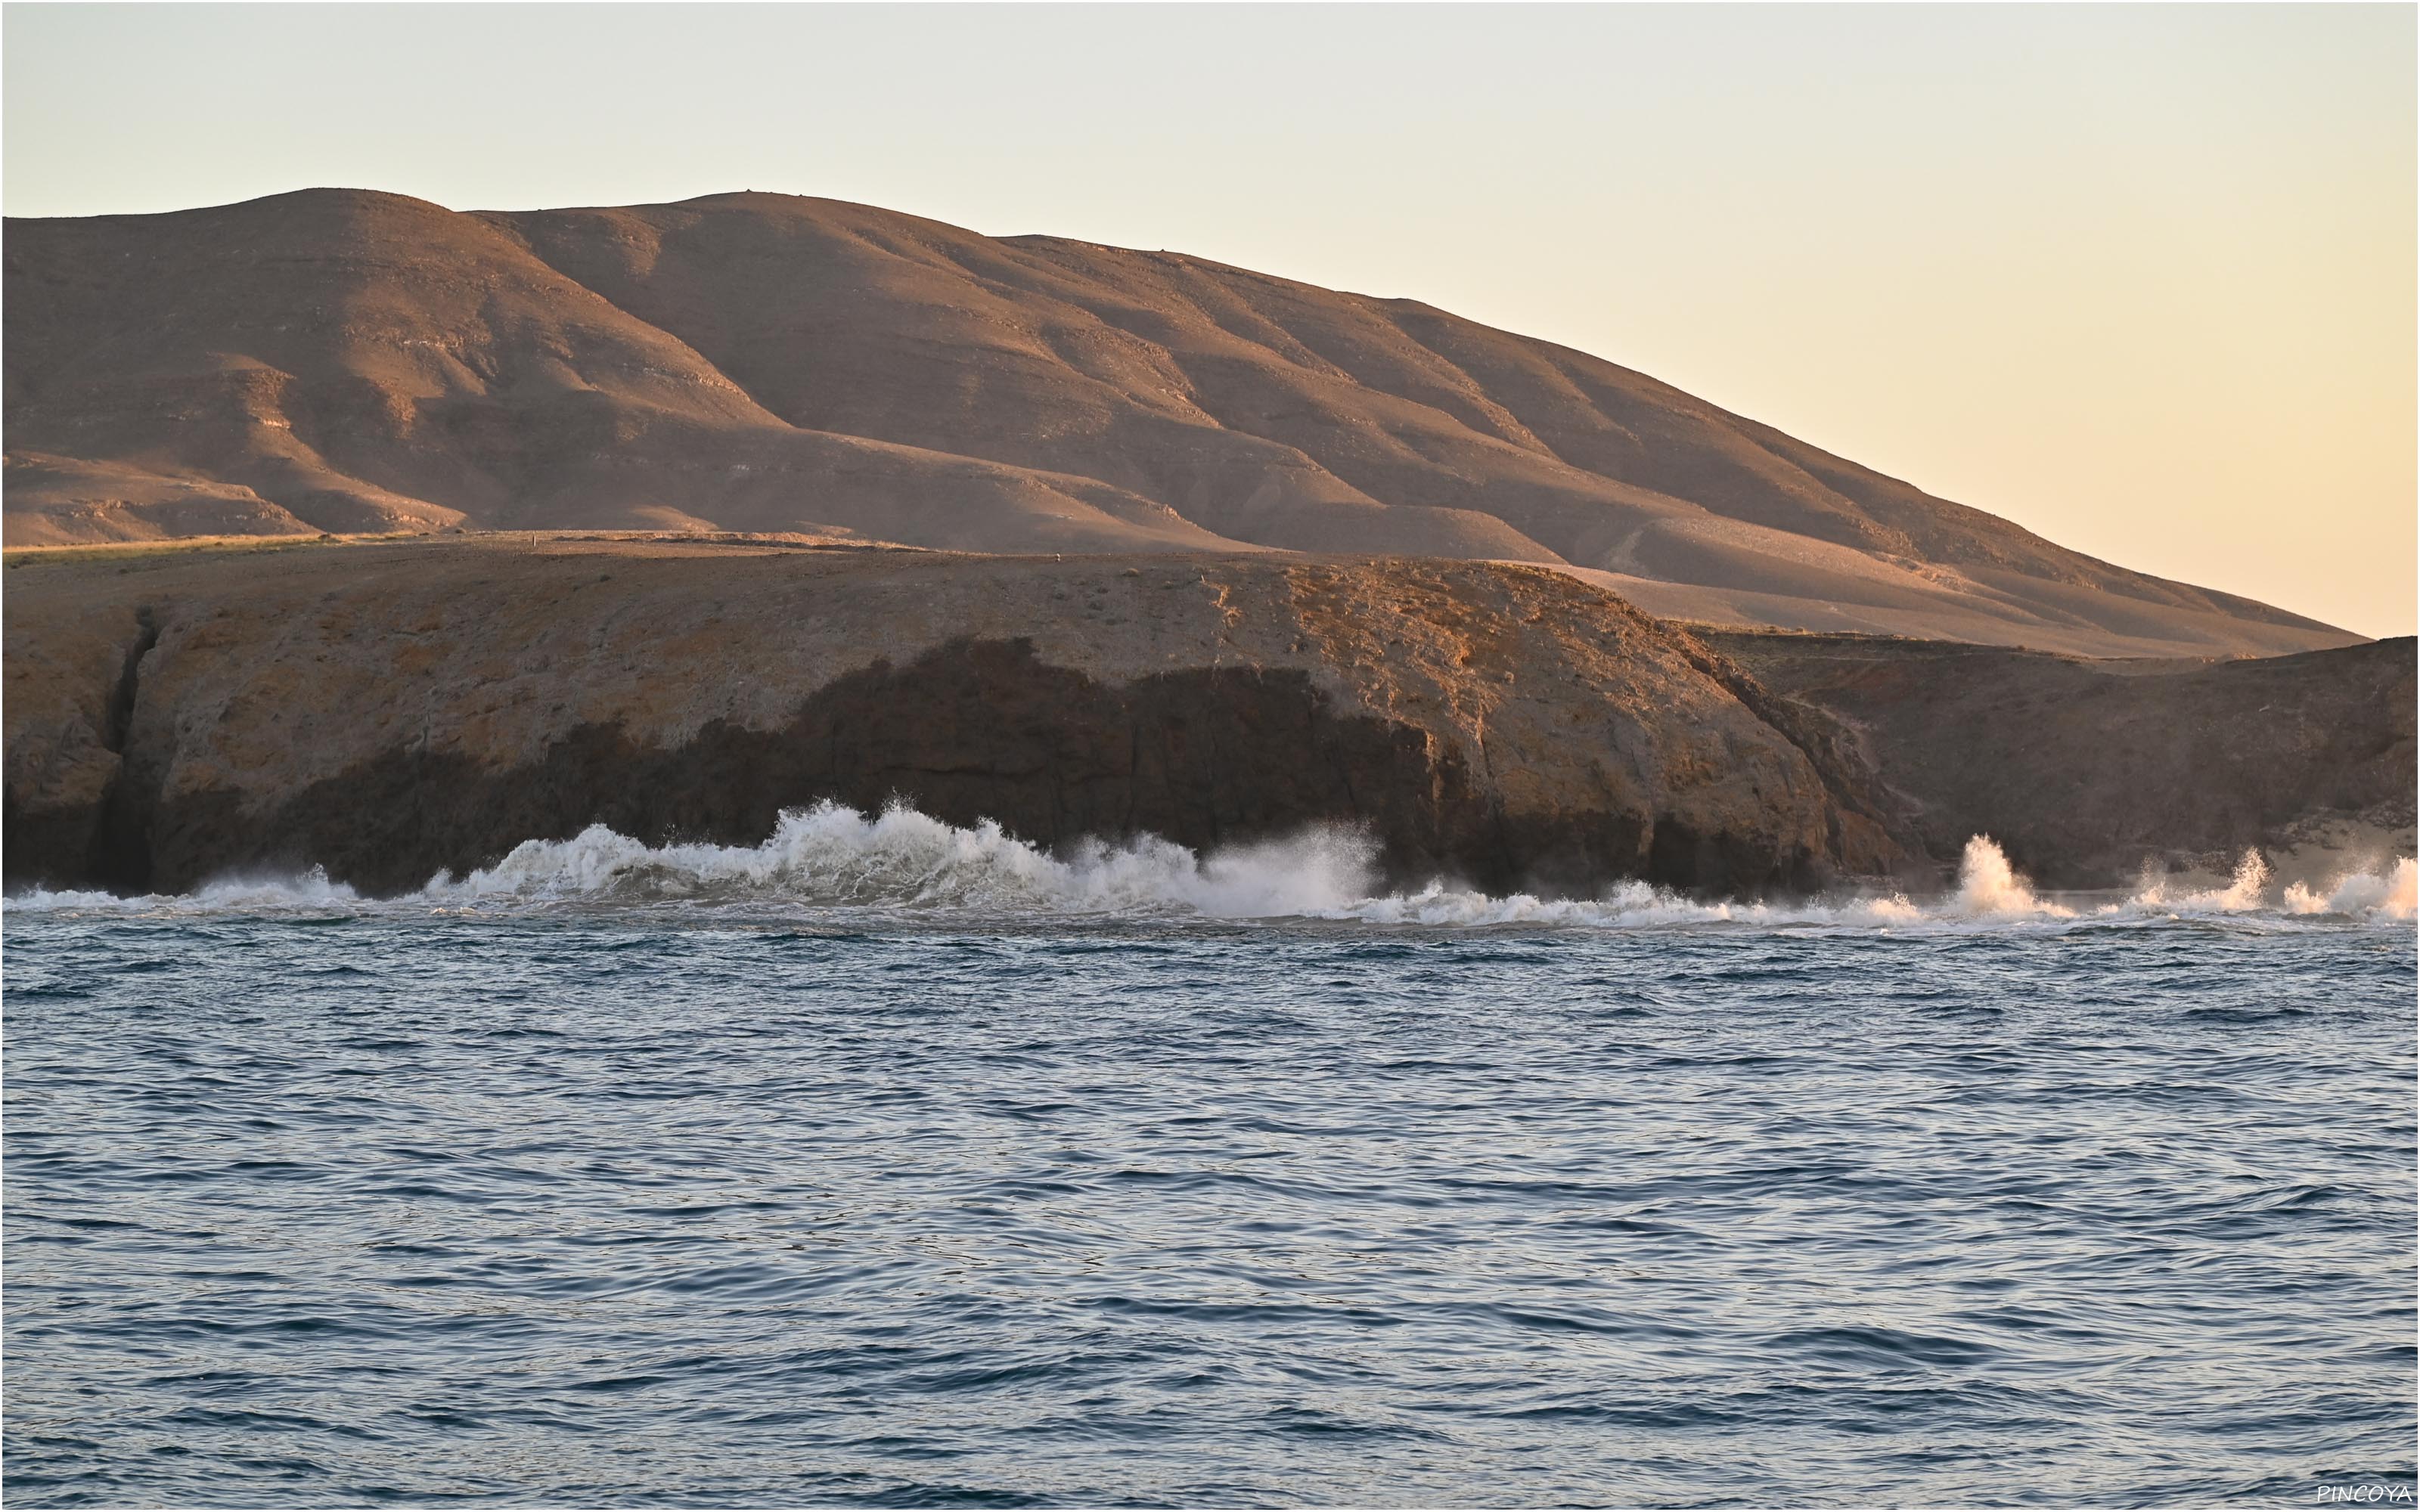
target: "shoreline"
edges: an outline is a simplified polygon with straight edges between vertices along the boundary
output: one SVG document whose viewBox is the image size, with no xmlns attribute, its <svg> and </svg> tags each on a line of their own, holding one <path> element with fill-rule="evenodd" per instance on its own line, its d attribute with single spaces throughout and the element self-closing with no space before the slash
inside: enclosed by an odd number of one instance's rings
<svg viewBox="0 0 2420 1512">
<path fill-rule="evenodd" d="M 1432 559 L 1199 555 L 995 557 L 799 538 L 581 532 L 316 541 L 69 548 L 8 554 L 8 883 L 175 891 L 232 869 L 323 867 L 347 884 L 387 894 L 602 822 L 641 841 L 759 842 L 783 810 L 831 799 L 872 812 L 897 797 L 961 827 L 987 818 L 1043 850 L 1150 833 L 1202 854 L 1324 822 L 1368 825 L 1392 886 L 1450 874 L 1490 893 L 1583 898 L 1629 880 L 1704 897 L 1807 896 L 1856 875 L 1921 885 L 1984 833 L 2045 887 L 2124 886 L 2149 857 L 2180 876 L 2262 845 L 2302 876 L 2412 829 L 2412 641 L 2385 641 L 2288 657 L 2137 667 L 1968 643 L 1675 625 L 1551 568 Z"/>
</svg>

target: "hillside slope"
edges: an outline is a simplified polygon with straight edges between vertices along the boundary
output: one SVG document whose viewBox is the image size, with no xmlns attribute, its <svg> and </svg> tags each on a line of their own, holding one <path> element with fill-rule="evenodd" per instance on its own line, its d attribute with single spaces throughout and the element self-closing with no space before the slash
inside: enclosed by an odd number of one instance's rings
<svg viewBox="0 0 2420 1512">
<path fill-rule="evenodd" d="M 867 206 L 747 193 L 629 208 L 470 214 L 366 191 L 315 191 L 178 214 L 7 224 L 7 539 L 30 544 L 227 532 L 622 527 L 815 532 L 981 551 L 1342 550 L 1528 561 L 1572 569 L 1658 613 L 1715 623 L 1924 635 L 2096 654 L 2277 654 L 2359 639 L 2269 607 L 2113 567 L 1823 452 L 1606 362 L 1409 302 L 1342 294 L 1187 257 L 1042 238 L 996 239 Z"/>
</svg>

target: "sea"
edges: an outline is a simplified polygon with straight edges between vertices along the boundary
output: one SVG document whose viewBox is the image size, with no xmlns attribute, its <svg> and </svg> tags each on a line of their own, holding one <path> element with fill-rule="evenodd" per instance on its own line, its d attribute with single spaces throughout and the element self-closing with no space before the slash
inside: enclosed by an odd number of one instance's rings
<svg viewBox="0 0 2420 1512">
<path fill-rule="evenodd" d="M 991 828 L 828 808 L 792 813 L 762 847 L 649 847 L 599 829 L 377 902 L 313 877 L 229 879 L 183 897 L 21 894 L 0 911 L 5 1079 L 5 1498 L 13 1505 L 2051 1505 L 2412 1504 L 2415 1467 L 2415 935 L 2412 860 L 2385 856 L 2328 885 L 2278 887 L 2254 855 L 2224 887 L 2040 895 L 1981 838 L 1942 894 L 1720 904 L 1634 885 L 1585 903 L 1371 887 L 1367 841 L 1333 830 L 1202 857 L 1155 841 L 1045 855 Z"/>
</svg>

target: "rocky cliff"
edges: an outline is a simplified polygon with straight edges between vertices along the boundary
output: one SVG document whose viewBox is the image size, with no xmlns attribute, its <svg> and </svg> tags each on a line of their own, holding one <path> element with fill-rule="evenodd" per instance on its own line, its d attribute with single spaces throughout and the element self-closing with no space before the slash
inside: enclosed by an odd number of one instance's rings
<svg viewBox="0 0 2420 1512">
<path fill-rule="evenodd" d="M 1368 825 L 1391 879 L 1586 892 L 1623 876 L 1730 894 L 1798 887 L 1908 864 L 1912 849 L 1819 716 L 1776 699 L 1704 643 L 1565 574 L 1514 564 L 1248 555 L 991 558 L 791 542 L 477 537 L 432 542 L 18 555 L 7 575 L 6 869 L 10 881 L 178 891 L 217 874 L 317 865 L 365 890 L 396 891 L 600 821 L 642 840 L 761 841 L 782 809 L 830 797 L 867 810 L 898 798 L 959 825 L 987 817 L 1043 845 L 1148 831 L 1204 850 L 1327 820 Z"/>
<path fill-rule="evenodd" d="M 2288 880 L 2327 880 L 2352 865 L 2414 853 L 2416 647 L 2412 637 L 2305 655 L 2242 660 L 2093 660 L 2003 648 L 1850 636 L 1707 633 L 1703 638 L 1745 667 L 1774 693 L 1838 721 L 1840 762 L 1869 774 L 1890 816 L 1934 856 L 1951 856 L 1968 835 L 1990 834 L 2020 867 L 2049 886 L 2092 887 L 2132 881 L 2143 867 L 2223 872 L 2244 847 L 2259 846 Z"/>
</svg>

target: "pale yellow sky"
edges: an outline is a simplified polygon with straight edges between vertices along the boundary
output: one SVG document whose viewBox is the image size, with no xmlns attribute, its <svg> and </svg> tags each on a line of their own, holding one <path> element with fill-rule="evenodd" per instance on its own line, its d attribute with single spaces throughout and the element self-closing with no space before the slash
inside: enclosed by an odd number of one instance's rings
<svg viewBox="0 0 2420 1512">
<path fill-rule="evenodd" d="M 2369 634 L 2411 634 L 2415 625 L 2415 11 L 2412 6 L 845 7 L 14 6 L 5 8 L 5 204 L 12 216 L 160 210 L 332 183 L 400 191 L 462 208 L 650 202 L 742 187 L 861 199 L 1000 234 L 1038 231 L 1193 253 L 1340 288 L 1412 298 L 1606 356 L 1869 465 L 2124 564 L 2251 595 Z"/>
</svg>

